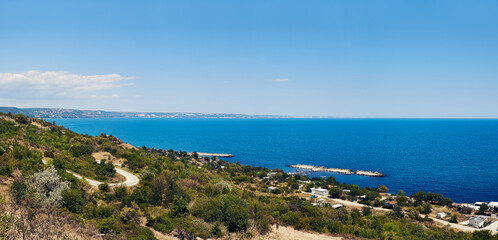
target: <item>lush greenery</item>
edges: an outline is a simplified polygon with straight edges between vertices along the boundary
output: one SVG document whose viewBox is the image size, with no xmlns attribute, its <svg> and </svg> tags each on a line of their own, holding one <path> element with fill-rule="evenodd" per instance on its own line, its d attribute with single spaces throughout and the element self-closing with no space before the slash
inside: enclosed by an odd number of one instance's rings
<svg viewBox="0 0 498 240">
<path fill-rule="evenodd" d="M 3 211 L 0 221 L 0 238 L 6 238 L 11 234 L 28 234 L 26 229 L 37 229 L 35 224 L 7 224 L 14 222 L 28 223 L 34 215 L 44 213 L 53 225 L 62 224 L 56 216 L 67 217 L 84 226 L 93 226 L 107 238 L 154 239 L 151 229 L 167 234 L 184 234 L 204 238 L 213 238 L 231 235 L 237 238 L 251 237 L 268 232 L 274 223 L 317 232 L 374 239 L 498 239 L 487 232 L 461 233 L 448 229 L 435 227 L 433 221 L 419 217 L 418 213 L 430 213 L 432 204 L 451 205 L 451 200 L 434 193 L 415 193 L 412 201 L 401 192 L 388 200 L 381 200 L 380 194 L 388 191 L 387 187 L 363 188 L 338 182 L 332 177 L 326 179 L 288 174 L 278 169 L 246 166 L 217 159 L 200 159 L 185 152 L 147 148 L 132 148 L 124 146 L 122 141 L 112 136 L 104 134 L 94 137 L 78 134 L 54 124 L 20 115 L 0 115 L 0 173 L 4 179 L 13 179 L 8 193 L 4 193 L 2 208 L 15 210 Z M 98 164 L 91 155 L 96 152 L 107 152 L 118 158 L 125 159 L 124 168 L 140 176 L 140 184 L 133 187 L 101 185 L 96 190 L 66 171 L 74 172 L 89 178 L 109 180 L 116 174 L 112 161 L 102 161 Z M 385 214 L 373 214 L 370 206 L 359 210 L 333 209 L 329 205 L 315 206 L 311 200 L 300 195 L 300 189 L 307 191 L 314 187 L 329 188 L 331 196 L 352 199 L 365 195 L 358 201 L 371 206 L 383 206 L 395 210 Z M 34 234 L 47 238 L 44 228 Z M 269 191 L 269 186 L 275 186 L 277 190 Z"/>
</svg>

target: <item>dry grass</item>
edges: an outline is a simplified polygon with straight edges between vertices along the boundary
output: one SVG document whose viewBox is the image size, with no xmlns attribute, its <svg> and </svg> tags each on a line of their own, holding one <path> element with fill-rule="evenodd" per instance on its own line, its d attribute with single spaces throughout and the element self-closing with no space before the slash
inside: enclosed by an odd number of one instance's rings
<svg viewBox="0 0 498 240">
<path fill-rule="evenodd" d="M 269 240 L 303 240 L 307 239 L 322 240 L 339 240 L 344 238 L 321 234 L 295 230 L 295 229 L 291 227 L 287 227 L 281 226 L 277 228 L 274 224 L 274 226 L 272 226 L 272 230 L 269 234 L 262 236 L 261 236 L 256 239 Z"/>
</svg>

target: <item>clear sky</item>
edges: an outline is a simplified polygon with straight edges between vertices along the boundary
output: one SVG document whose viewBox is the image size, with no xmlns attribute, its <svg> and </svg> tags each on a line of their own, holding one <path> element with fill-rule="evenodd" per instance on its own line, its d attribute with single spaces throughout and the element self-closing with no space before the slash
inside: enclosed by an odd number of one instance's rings
<svg viewBox="0 0 498 240">
<path fill-rule="evenodd" d="M 346 117 L 453 117 L 498 118 L 498 1 L 397 1 L 353 1 L 291 1 L 287 0 L 217 1 L 89 1 L 34 1 L 0 0 L 0 106 L 35 107 L 55 107 L 119 111 L 204 112 Z"/>
</svg>

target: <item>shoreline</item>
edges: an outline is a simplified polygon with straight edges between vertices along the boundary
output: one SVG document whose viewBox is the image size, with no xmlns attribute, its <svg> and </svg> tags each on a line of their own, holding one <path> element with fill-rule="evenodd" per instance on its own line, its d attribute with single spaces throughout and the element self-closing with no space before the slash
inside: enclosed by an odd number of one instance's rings
<svg viewBox="0 0 498 240">
<path fill-rule="evenodd" d="M 300 164 L 296 164 L 294 165 L 289 165 L 289 167 L 293 168 L 304 169 L 308 170 L 312 172 L 332 172 L 344 174 L 349 175 L 359 175 L 373 177 L 383 177 L 386 175 L 385 174 L 375 171 L 371 171 L 357 170 L 356 172 L 349 169 L 333 168 L 329 168 L 321 166 L 317 166 Z"/>
<path fill-rule="evenodd" d="M 232 154 L 216 153 L 211 153 L 197 152 L 198 155 L 204 157 L 221 157 L 230 158 L 234 156 Z M 194 153 L 189 153 L 192 154 Z"/>
</svg>

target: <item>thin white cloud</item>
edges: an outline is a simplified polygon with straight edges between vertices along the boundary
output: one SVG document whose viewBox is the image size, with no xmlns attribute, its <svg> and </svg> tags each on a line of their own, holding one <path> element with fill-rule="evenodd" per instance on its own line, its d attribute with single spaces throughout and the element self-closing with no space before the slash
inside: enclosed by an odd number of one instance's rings
<svg viewBox="0 0 498 240">
<path fill-rule="evenodd" d="M 271 80 L 274 82 L 286 82 L 290 80 L 287 78 L 277 78 L 275 79 Z"/>
<path fill-rule="evenodd" d="M 0 95 L 15 97 L 22 97 L 39 98 L 46 97 L 55 98 L 59 97 L 70 98 L 81 98 L 97 96 L 95 92 L 119 88 L 125 86 L 130 86 L 134 84 L 126 81 L 135 77 L 125 77 L 118 74 L 96 75 L 83 75 L 67 72 L 60 71 L 48 72 L 41 72 L 32 70 L 27 72 L 15 73 L 0 73 Z"/>
</svg>

